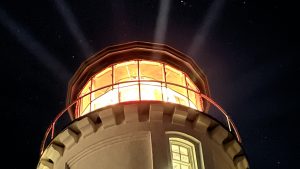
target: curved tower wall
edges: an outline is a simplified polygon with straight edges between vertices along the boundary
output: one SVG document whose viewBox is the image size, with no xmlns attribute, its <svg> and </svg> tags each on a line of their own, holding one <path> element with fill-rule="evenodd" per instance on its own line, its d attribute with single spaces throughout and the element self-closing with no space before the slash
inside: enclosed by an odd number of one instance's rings
<svg viewBox="0 0 300 169">
<path fill-rule="evenodd" d="M 186 139 L 194 143 L 196 150 L 197 167 L 200 169 L 204 168 L 227 169 L 246 169 L 248 165 L 246 157 L 241 153 L 242 147 L 228 130 L 211 118 L 195 110 L 178 105 L 153 103 L 145 103 L 141 104 L 127 104 L 104 108 L 95 111 L 81 118 L 76 120 L 57 136 L 46 150 L 41 158 L 41 162 L 38 168 L 53 168 L 57 169 L 68 168 L 81 169 L 87 167 L 91 169 L 105 168 L 116 169 L 135 169 L 144 168 L 148 169 L 157 168 L 171 168 L 171 156 L 169 138 L 173 137 Z"/>
</svg>

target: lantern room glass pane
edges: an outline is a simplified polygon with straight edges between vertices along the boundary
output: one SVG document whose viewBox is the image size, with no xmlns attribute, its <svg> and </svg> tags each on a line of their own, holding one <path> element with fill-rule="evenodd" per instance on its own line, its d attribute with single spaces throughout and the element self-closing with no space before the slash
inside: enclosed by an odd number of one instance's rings
<svg viewBox="0 0 300 169">
<path fill-rule="evenodd" d="M 198 90 L 195 84 L 194 85 L 194 81 L 193 83 L 192 80 L 188 77 L 186 75 L 187 86 L 188 88 L 194 90 L 194 91 L 198 91 Z"/>
<path fill-rule="evenodd" d="M 104 94 L 112 89 L 112 67 L 109 67 L 100 72 L 101 73 L 96 74 L 92 80 L 92 90 L 96 92 L 94 92 L 92 94 L 92 99 L 95 99 Z M 104 89 L 106 90 L 97 90 L 106 86 L 107 86 L 109 86 Z"/>
<path fill-rule="evenodd" d="M 114 65 L 114 83 L 116 83 L 128 81 L 138 80 L 138 68 L 137 61 L 128 61 L 130 62 L 125 62 Z"/>
<path fill-rule="evenodd" d="M 169 102 L 171 102 L 181 104 L 186 105 L 184 106 L 189 106 L 187 97 L 187 91 L 186 86 L 185 75 L 181 72 L 170 66 L 166 65 L 165 67 L 166 75 L 167 88 L 172 90 L 173 91 L 177 93 L 172 96 L 174 96 L 176 101 L 174 102 L 173 100 Z"/>
<path fill-rule="evenodd" d="M 97 93 L 101 93 L 103 95 L 100 95 L 94 98 L 92 98 L 92 105 L 91 109 L 92 111 L 106 106 L 111 105 L 118 103 L 118 95 L 117 90 L 112 90 L 111 87 L 107 87 L 97 91 Z"/>
<path fill-rule="evenodd" d="M 186 106 L 189 106 L 189 104 L 187 96 L 187 92 L 186 88 L 181 87 L 174 85 L 167 84 L 167 86 L 166 90 L 164 94 L 164 97 L 165 101 L 174 103 L 179 104 Z"/>
<path fill-rule="evenodd" d="M 182 72 L 168 65 L 165 66 L 166 76 L 166 82 L 171 83 L 173 83 L 181 86 L 186 87 L 185 76 Z"/>
<path fill-rule="evenodd" d="M 163 68 L 163 64 L 161 63 L 150 61 L 139 61 L 140 79 L 141 80 L 149 80 L 164 81 L 163 75 L 164 73 Z"/>
<path fill-rule="evenodd" d="M 138 101 L 139 99 L 139 89 L 138 82 L 128 82 L 126 83 L 122 83 L 118 85 L 115 85 L 115 87 L 117 87 L 118 92 L 119 102 L 134 101 Z"/>
<path fill-rule="evenodd" d="M 86 101 L 89 100 L 90 96 L 86 96 L 82 98 L 84 99 L 80 100 L 82 101 L 81 107 L 82 105 L 81 110 L 82 113 L 80 114 L 82 115 L 86 114 L 90 112 L 90 103 L 89 105 L 90 101 Z"/>
<path fill-rule="evenodd" d="M 157 82 L 140 82 L 141 98 L 141 100 L 151 100 L 162 101 L 163 93 L 163 92 L 162 88 L 161 83 Z"/>
<path fill-rule="evenodd" d="M 188 90 L 188 92 L 189 104 L 191 108 L 200 110 L 200 105 L 197 103 L 200 103 L 198 96 L 199 98 L 199 94 L 198 94 L 191 90 Z"/>
<path fill-rule="evenodd" d="M 84 114 L 90 111 L 90 102 L 91 98 L 89 93 L 91 92 L 91 81 L 88 81 L 88 83 L 86 85 L 83 89 L 80 96 L 85 96 L 81 98 L 80 103 L 80 112 L 84 112 L 81 114 Z"/>
</svg>

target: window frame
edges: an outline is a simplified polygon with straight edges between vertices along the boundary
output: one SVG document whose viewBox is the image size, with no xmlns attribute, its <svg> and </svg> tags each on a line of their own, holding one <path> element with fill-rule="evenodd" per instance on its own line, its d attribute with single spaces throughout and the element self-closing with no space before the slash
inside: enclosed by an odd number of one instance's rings
<svg viewBox="0 0 300 169">
<path fill-rule="evenodd" d="M 170 139 L 178 139 L 183 140 L 188 143 L 193 145 L 194 150 L 193 154 L 193 158 L 194 168 L 191 169 L 205 169 L 205 165 L 204 162 L 202 145 L 200 141 L 194 137 L 185 133 L 180 132 L 176 131 L 166 131 L 168 147 L 169 148 L 168 155 L 169 163 L 172 169 L 173 169 L 172 152 L 171 147 L 171 143 Z M 184 142 L 183 144 L 185 144 Z"/>
</svg>

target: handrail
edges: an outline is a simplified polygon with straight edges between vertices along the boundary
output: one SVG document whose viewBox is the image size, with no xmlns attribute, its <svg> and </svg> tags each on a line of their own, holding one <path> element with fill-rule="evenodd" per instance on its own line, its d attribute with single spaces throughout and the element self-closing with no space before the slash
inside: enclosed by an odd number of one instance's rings
<svg viewBox="0 0 300 169">
<path fill-rule="evenodd" d="M 179 87 L 184 88 L 189 91 L 191 91 L 195 93 L 200 94 L 200 92 L 196 90 L 190 88 L 186 86 L 178 85 L 180 84 L 170 82 L 166 82 L 155 80 L 142 80 L 138 79 L 140 80 L 131 80 L 127 81 L 119 82 L 112 84 L 108 84 L 110 85 L 103 86 L 94 90 L 83 95 L 77 98 L 75 101 L 76 102 L 85 97 L 91 94 L 92 93 L 96 92 L 105 88 L 112 87 L 112 89 L 117 89 L 113 87 L 116 86 L 118 86 L 118 89 L 128 87 L 128 86 L 127 86 L 119 87 L 120 84 L 122 84 L 135 82 L 138 84 L 129 85 L 129 86 L 138 85 L 140 86 L 142 84 L 139 82 L 156 82 L 161 84 L 161 87 L 163 87 L 162 84 L 171 85 L 173 85 Z M 183 94 L 177 93 L 179 94 L 186 98 L 190 101 L 188 97 L 182 95 Z M 83 109 L 85 110 L 88 106 L 87 107 Z M 151 86 L 155 86 L 157 85 L 153 85 Z M 168 86 L 163 86 L 166 87 Z M 145 85 L 144 83 L 143 85 Z M 149 85 L 148 83 L 147 85 Z M 140 94 L 140 91 L 139 92 Z M 140 101 L 140 98 L 139 99 Z"/>
<path fill-rule="evenodd" d="M 53 139 L 54 138 L 55 126 L 57 122 L 61 117 L 64 113 L 68 112 L 68 110 L 83 98 L 93 93 L 108 87 L 113 87 L 113 86 L 125 83 L 134 82 L 158 82 L 162 84 L 166 84 L 173 85 L 180 87 L 185 88 L 190 91 L 194 92 L 200 96 L 200 98 L 204 99 L 216 107 L 226 118 L 228 128 L 231 133 L 233 128 L 234 133 L 236 136 L 238 141 L 241 143 L 241 138 L 237 129 L 234 123 L 230 117 L 224 109 L 211 98 L 199 92 L 184 86 L 169 82 L 165 82 L 154 80 L 138 80 L 136 81 L 129 81 L 116 83 L 112 85 L 107 85 L 96 89 L 79 97 L 68 105 L 63 110 L 59 112 L 47 129 L 43 138 L 40 149 L 40 155 L 42 155 L 44 151 L 45 147 L 46 141 L 48 138 L 51 131 L 51 139 Z M 140 101 L 142 100 L 138 100 L 136 101 Z"/>
<path fill-rule="evenodd" d="M 232 131 L 231 126 L 232 125 L 234 131 L 236 136 L 237 136 L 237 138 L 240 143 L 242 142 L 241 139 L 241 138 L 237 129 L 235 125 L 230 117 L 224 109 L 212 99 L 209 97 L 203 94 L 200 94 L 202 98 L 203 98 L 212 104 L 221 111 L 226 118 L 227 120 L 228 127 L 230 132 Z"/>
</svg>

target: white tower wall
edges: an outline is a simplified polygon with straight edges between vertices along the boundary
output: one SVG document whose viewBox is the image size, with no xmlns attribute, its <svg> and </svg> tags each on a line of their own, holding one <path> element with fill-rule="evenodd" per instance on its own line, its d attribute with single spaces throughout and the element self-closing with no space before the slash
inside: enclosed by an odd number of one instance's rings
<svg viewBox="0 0 300 169">
<path fill-rule="evenodd" d="M 38 165 L 38 169 L 100 169 L 172 169 L 169 137 L 176 136 L 190 140 L 196 145 L 196 156 L 198 169 L 245 169 L 249 167 L 245 155 L 239 155 L 242 148 L 233 136 L 216 121 L 200 112 L 179 105 L 160 103 L 142 103 L 137 104 L 123 104 L 108 107 L 95 111 L 83 117 L 76 120 L 57 136 L 45 150 Z"/>
</svg>

